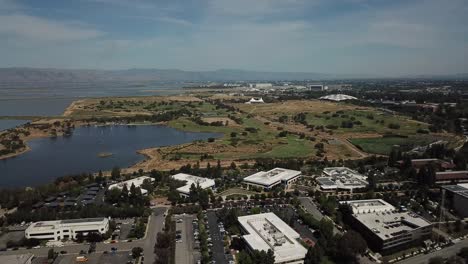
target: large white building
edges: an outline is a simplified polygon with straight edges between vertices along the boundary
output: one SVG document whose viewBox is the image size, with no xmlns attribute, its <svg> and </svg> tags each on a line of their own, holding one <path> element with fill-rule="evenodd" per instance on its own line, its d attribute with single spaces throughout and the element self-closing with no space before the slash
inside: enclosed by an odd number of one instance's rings
<svg viewBox="0 0 468 264">
<path fill-rule="evenodd" d="M 105 234 L 109 229 L 109 220 L 106 218 L 85 218 L 83 219 L 75 219 L 51 221 L 44 221 L 32 223 L 25 231 L 25 237 L 28 239 L 33 239 L 46 240 L 59 241 L 65 239 L 76 239 L 76 237 L 80 232 L 84 237 L 90 233 L 94 233 Z"/>
<path fill-rule="evenodd" d="M 249 86 L 251 88 L 271 88 L 273 87 L 272 83 L 250 83 Z"/>
<path fill-rule="evenodd" d="M 187 197 L 189 196 L 190 192 L 191 185 L 194 184 L 195 186 L 199 185 L 201 189 L 206 189 L 211 188 L 215 185 L 215 181 L 212 179 L 204 178 L 188 174 L 183 173 L 179 173 L 172 176 L 171 177 L 176 180 L 183 181 L 187 182 L 184 186 L 177 188 L 177 190 L 182 196 Z"/>
<path fill-rule="evenodd" d="M 395 207 L 381 199 L 372 199 L 368 200 L 358 200 L 343 202 L 349 204 L 353 210 L 351 226 L 362 234 L 367 241 L 370 248 L 377 251 L 388 252 L 392 252 L 396 251 L 419 244 L 430 237 L 432 232 L 432 224 L 420 216 L 412 212 L 402 212 L 396 209 Z"/>
<path fill-rule="evenodd" d="M 357 100 L 357 98 L 355 97 L 343 94 L 331 94 L 333 95 L 328 95 L 320 97 L 319 99 L 322 100 L 326 100 L 338 102 L 342 101 L 351 100 Z"/>
<path fill-rule="evenodd" d="M 238 217 L 238 221 L 244 234 L 242 237 L 250 250 L 254 250 L 265 251 L 272 250 L 275 257 L 275 263 L 286 263 L 297 264 L 304 263 L 304 259 L 307 251 L 299 241 L 300 239 L 300 235 L 277 216 L 273 213 L 263 213 Z"/>
<path fill-rule="evenodd" d="M 367 176 L 361 174 L 353 170 L 346 167 L 329 167 L 323 169 L 322 176 L 317 178 L 316 180 L 320 186 L 321 189 L 326 191 L 329 190 L 334 190 L 338 189 L 342 190 L 353 191 L 353 189 L 361 189 L 367 187 L 368 183 L 367 180 Z"/>
<path fill-rule="evenodd" d="M 261 104 L 265 103 L 263 99 L 261 97 L 259 98 L 252 98 L 247 102 L 245 103 L 248 104 Z"/>
<path fill-rule="evenodd" d="M 263 171 L 258 172 L 243 179 L 244 184 L 246 184 L 248 188 L 253 187 L 258 187 L 262 188 L 266 190 L 270 190 L 276 186 L 281 186 L 286 189 L 290 187 L 290 185 L 298 180 L 302 175 L 300 171 L 293 170 L 280 168 L 275 168 L 267 172 Z"/>
<path fill-rule="evenodd" d="M 116 188 L 120 190 L 121 190 L 126 186 L 129 191 L 132 185 L 133 185 L 136 187 L 140 187 L 141 192 L 144 196 L 145 195 L 149 192 L 146 190 L 141 188 L 141 187 L 145 180 L 152 182 L 154 181 L 154 178 L 153 178 L 146 176 L 143 176 L 121 182 L 116 183 L 109 186 L 108 189 L 109 190 Z"/>
</svg>

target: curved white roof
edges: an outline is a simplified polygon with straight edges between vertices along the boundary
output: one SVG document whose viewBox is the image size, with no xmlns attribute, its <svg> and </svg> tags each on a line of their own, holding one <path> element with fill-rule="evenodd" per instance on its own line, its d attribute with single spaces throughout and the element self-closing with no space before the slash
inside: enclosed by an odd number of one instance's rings
<svg viewBox="0 0 468 264">
<path fill-rule="evenodd" d="M 320 97 L 319 99 L 324 100 L 338 101 L 351 100 L 356 100 L 357 98 L 355 97 L 343 94 L 331 94 L 333 95 L 328 95 Z"/>
</svg>

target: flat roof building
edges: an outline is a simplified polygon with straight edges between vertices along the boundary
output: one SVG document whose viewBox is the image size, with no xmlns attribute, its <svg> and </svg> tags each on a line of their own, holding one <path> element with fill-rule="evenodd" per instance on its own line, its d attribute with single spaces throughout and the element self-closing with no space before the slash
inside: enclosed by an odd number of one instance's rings
<svg viewBox="0 0 468 264">
<path fill-rule="evenodd" d="M 279 168 L 275 168 L 267 172 L 263 171 L 258 172 L 243 179 L 244 184 L 246 184 L 248 188 L 253 187 L 257 187 L 262 188 L 266 190 L 270 190 L 274 187 L 278 186 L 282 186 L 284 188 L 289 188 L 291 184 L 297 181 L 301 176 L 301 171 Z"/>
<path fill-rule="evenodd" d="M 171 175 L 172 179 L 173 179 L 181 181 L 185 181 L 187 183 L 183 186 L 176 189 L 183 196 L 188 197 L 190 193 L 190 189 L 192 184 L 196 185 L 195 186 L 199 185 L 201 189 L 206 189 L 211 188 L 215 185 L 215 181 L 212 179 L 205 178 L 192 175 L 183 173 L 179 173 L 172 176 Z"/>
<path fill-rule="evenodd" d="M 447 161 L 435 158 L 427 158 L 425 159 L 412 159 L 411 161 L 411 165 L 417 170 L 425 166 L 432 164 L 436 166 L 441 169 L 451 169 L 455 168 L 455 164 L 452 163 Z M 403 165 L 406 161 L 402 160 L 397 162 L 401 165 Z"/>
<path fill-rule="evenodd" d="M 452 185 L 442 186 L 442 188 L 446 190 L 448 192 L 447 196 L 452 202 L 453 209 L 457 212 L 458 215 L 464 218 L 468 217 L 468 184 L 460 184 L 456 185 Z"/>
<path fill-rule="evenodd" d="M 141 188 L 141 187 L 145 180 L 152 182 L 154 181 L 154 178 L 153 178 L 146 176 L 141 176 L 136 178 L 125 181 L 120 182 L 113 184 L 108 187 L 108 190 L 115 188 L 122 190 L 124 186 L 127 186 L 127 188 L 129 191 L 132 185 L 132 183 L 135 187 L 139 187 L 143 195 L 145 195 L 149 192 L 146 190 Z"/>
<path fill-rule="evenodd" d="M 432 231 L 432 224 L 420 216 L 412 212 L 400 212 L 395 207 L 381 199 L 371 199 L 369 200 L 358 200 L 342 202 L 349 204 L 353 211 L 351 225 L 359 232 L 360 232 L 367 241 L 370 248 L 374 250 L 389 253 L 397 251 L 421 243 L 426 239 L 430 238 Z"/>
<path fill-rule="evenodd" d="M 94 233 L 105 234 L 109 229 L 109 220 L 106 218 L 84 218 L 82 219 L 56 220 L 57 221 L 44 221 L 32 223 L 25 231 L 25 238 L 30 239 L 48 240 L 59 241 L 65 239 L 76 239 L 76 237 L 80 232 L 84 237 L 90 233 Z"/>
<path fill-rule="evenodd" d="M 264 251 L 272 250 L 275 257 L 275 263 L 291 263 L 295 264 L 304 263 L 304 260 L 307 250 L 299 241 L 300 239 L 300 235 L 277 216 L 273 213 L 269 213 L 250 215 L 238 217 L 238 221 L 244 234 L 242 237 L 251 251 L 255 250 Z"/>
<path fill-rule="evenodd" d="M 466 171 L 450 171 L 436 172 L 435 175 L 435 183 L 440 184 L 447 184 L 464 183 L 468 182 L 468 171 L 464 170 Z"/>
<path fill-rule="evenodd" d="M 322 176 L 317 178 L 316 179 L 322 190 L 334 190 L 338 189 L 351 191 L 354 189 L 359 189 L 366 188 L 368 184 L 367 180 L 367 176 L 361 174 L 353 170 L 346 167 L 329 167 L 323 169 Z"/>
</svg>

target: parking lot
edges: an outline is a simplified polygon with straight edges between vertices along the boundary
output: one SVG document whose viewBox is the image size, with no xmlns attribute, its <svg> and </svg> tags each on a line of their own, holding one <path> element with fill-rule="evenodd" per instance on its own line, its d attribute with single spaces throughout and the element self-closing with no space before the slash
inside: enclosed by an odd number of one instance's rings
<svg viewBox="0 0 468 264">
<path fill-rule="evenodd" d="M 121 264 L 134 263 L 133 259 L 130 255 L 130 251 L 126 252 L 120 252 L 104 254 L 100 253 L 96 253 L 87 255 L 85 256 L 89 259 L 84 263 L 89 264 Z M 54 263 L 61 264 L 75 264 L 77 263 L 76 259 L 77 255 L 67 255 L 63 256 L 59 256 Z"/>
<path fill-rule="evenodd" d="M 118 235 L 117 239 L 122 240 L 127 240 L 132 229 L 133 228 L 134 220 L 133 218 L 129 218 L 125 219 L 120 219 L 116 220 L 116 224 L 117 226 L 116 230 Z"/>
<path fill-rule="evenodd" d="M 208 228 L 210 232 L 211 242 L 212 246 L 211 251 L 212 249 L 212 257 L 216 264 L 217 263 L 227 263 L 227 260 L 224 251 L 223 235 L 221 234 L 219 225 L 218 224 L 218 218 L 215 212 L 210 210 L 207 214 Z"/>
<path fill-rule="evenodd" d="M 194 252 L 193 248 L 194 242 L 194 236 L 193 234 L 192 221 L 196 218 L 192 215 L 180 215 L 175 217 L 176 223 L 176 245 L 175 262 L 179 264 L 191 264 L 195 262 L 194 257 Z"/>
</svg>

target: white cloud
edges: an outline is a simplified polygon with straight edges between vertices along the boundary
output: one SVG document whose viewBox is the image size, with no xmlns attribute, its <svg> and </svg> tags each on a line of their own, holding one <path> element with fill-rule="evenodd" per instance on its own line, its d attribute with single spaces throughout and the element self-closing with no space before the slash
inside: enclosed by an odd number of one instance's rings
<svg viewBox="0 0 468 264">
<path fill-rule="evenodd" d="M 54 42 L 59 41 L 74 41 L 95 38 L 103 34 L 99 31 L 94 29 L 81 27 L 77 25 L 60 22 L 22 14 L 14 14 L 12 15 L 0 15 L 0 34 L 4 34 L 31 40 L 49 41 Z"/>
</svg>

